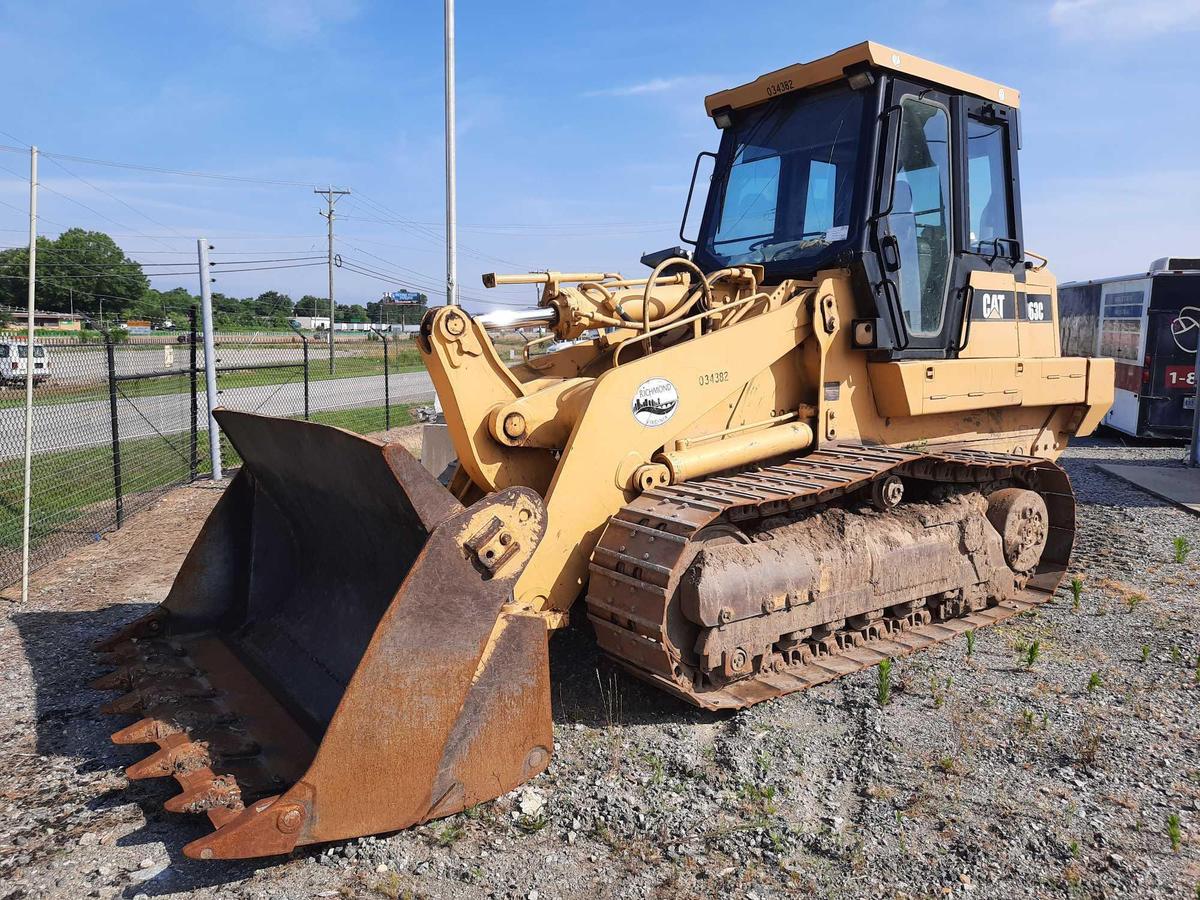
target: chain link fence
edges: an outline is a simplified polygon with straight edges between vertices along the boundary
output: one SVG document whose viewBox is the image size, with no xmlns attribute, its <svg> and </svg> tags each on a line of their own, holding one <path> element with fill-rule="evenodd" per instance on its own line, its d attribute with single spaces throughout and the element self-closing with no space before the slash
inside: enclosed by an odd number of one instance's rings
<svg viewBox="0 0 1200 900">
<path fill-rule="evenodd" d="M 35 339 L 31 530 L 31 568 L 36 568 L 122 524 L 125 518 L 171 488 L 210 474 L 203 350 L 194 310 L 184 331 L 162 335 L 91 334 L 73 337 L 46 336 Z M 433 389 L 410 334 L 373 332 L 336 335 L 332 360 L 326 334 L 268 331 L 214 334 L 218 406 L 309 420 L 368 434 L 413 423 L 412 407 L 432 402 Z M 22 530 L 24 427 L 24 363 L 29 359 L 23 335 L 0 334 L 0 586 L 20 578 Z M 241 461 L 226 439 L 222 439 L 223 466 L 235 468 Z"/>
</svg>

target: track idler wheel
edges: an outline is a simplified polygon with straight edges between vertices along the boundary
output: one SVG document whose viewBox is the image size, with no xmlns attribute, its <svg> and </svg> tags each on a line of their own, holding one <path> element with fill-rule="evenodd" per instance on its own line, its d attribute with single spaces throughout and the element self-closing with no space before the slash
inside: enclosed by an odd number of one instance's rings
<svg viewBox="0 0 1200 900">
<path fill-rule="evenodd" d="M 987 518 L 1002 539 L 1004 557 L 1006 562 L 1015 573 L 1026 574 L 1033 570 L 1044 553 L 1049 535 L 1049 514 L 1045 500 L 1032 490 L 1017 488 L 1006 488 L 994 492 L 988 498 Z"/>
</svg>

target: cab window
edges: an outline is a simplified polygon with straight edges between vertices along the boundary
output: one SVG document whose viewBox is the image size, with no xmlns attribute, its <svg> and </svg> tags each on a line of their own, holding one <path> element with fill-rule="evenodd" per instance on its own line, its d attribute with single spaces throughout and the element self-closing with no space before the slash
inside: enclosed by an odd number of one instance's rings
<svg viewBox="0 0 1200 900">
<path fill-rule="evenodd" d="M 901 102 L 900 127 L 891 208 L 888 218 L 888 229 L 894 241 L 899 264 L 900 302 L 906 328 L 914 336 L 935 336 L 942 330 L 949 278 L 951 255 L 950 201 L 950 125 L 948 112 L 941 105 L 913 97 L 905 97 Z"/>
<path fill-rule="evenodd" d="M 970 116 L 967 123 L 967 161 L 969 213 L 969 247 L 973 252 L 999 255 L 1005 251 L 1004 240 L 1014 238 L 1012 223 L 1011 181 L 1007 153 L 1007 126 L 1002 122 L 989 122 Z"/>
</svg>

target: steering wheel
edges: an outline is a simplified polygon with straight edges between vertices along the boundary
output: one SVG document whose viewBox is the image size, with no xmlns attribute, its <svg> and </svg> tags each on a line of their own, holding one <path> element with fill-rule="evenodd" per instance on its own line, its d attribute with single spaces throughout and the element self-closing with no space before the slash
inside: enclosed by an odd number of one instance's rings
<svg viewBox="0 0 1200 900">
<path fill-rule="evenodd" d="M 770 244 L 776 243 L 776 237 L 773 235 L 769 237 L 760 239 L 750 244 L 747 249 L 747 252 L 759 252 L 761 257 L 760 262 L 764 263 L 773 260 L 773 256 L 769 257 L 763 248 Z"/>
</svg>

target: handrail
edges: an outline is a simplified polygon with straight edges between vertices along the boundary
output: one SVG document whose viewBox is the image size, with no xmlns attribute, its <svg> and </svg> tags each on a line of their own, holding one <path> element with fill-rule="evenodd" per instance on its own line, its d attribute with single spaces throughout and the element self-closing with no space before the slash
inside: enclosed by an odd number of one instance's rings
<svg viewBox="0 0 1200 900">
<path fill-rule="evenodd" d="M 1041 261 L 1040 265 L 1033 267 L 1034 272 L 1045 268 L 1049 263 L 1049 259 L 1025 247 L 1026 248 L 1022 248 L 1024 256 L 1032 256 Z"/>
</svg>

